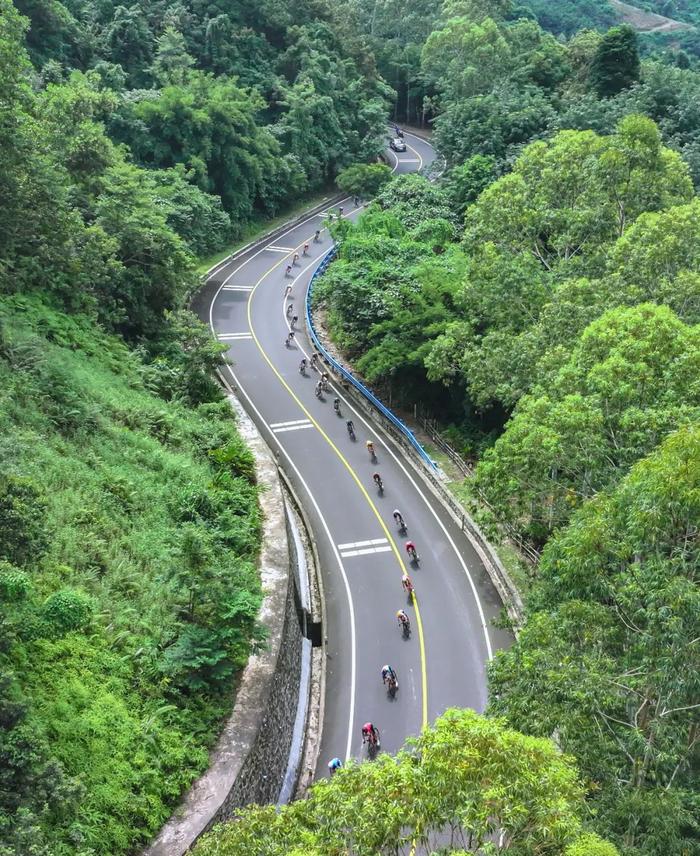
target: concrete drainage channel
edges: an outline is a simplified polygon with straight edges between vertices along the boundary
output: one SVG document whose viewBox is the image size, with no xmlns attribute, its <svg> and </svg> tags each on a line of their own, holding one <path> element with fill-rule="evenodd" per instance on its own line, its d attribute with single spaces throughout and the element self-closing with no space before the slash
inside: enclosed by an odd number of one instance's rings
<svg viewBox="0 0 700 856">
<path fill-rule="evenodd" d="M 281 803 L 303 794 L 313 779 L 319 749 L 325 675 L 325 655 L 323 627 L 323 593 L 316 550 L 301 506 L 259 432 L 231 391 L 228 398 L 237 416 L 239 431 L 255 458 L 263 520 L 263 541 L 259 564 L 264 599 L 258 616 L 267 636 L 263 649 L 251 655 L 240 681 L 233 710 L 210 757 L 210 767 L 192 786 L 177 810 L 142 856 L 182 856 L 213 824 L 235 817 L 238 810 L 249 803 Z"/>
</svg>

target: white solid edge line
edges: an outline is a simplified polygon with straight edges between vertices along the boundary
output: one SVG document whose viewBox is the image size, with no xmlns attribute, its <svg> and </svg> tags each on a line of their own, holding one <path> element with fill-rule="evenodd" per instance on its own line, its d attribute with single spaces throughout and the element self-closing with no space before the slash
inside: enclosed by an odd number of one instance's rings
<svg viewBox="0 0 700 856">
<path fill-rule="evenodd" d="M 346 761 L 351 757 L 351 749 L 354 720 L 356 685 L 356 635 L 354 606 L 349 583 L 341 557 L 330 535 L 330 530 L 314 496 L 292 460 L 273 431 L 269 430 L 271 436 L 293 469 L 307 493 L 320 519 L 338 563 L 344 583 L 350 615 L 351 653 L 351 682 L 350 705 Z M 214 306 L 223 288 L 232 278 L 241 269 L 264 251 L 267 247 L 262 247 L 248 258 L 240 262 L 223 281 L 211 299 L 209 313 L 209 324 L 215 339 L 217 335 L 213 320 L 213 312 Z M 238 380 L 229 364 L 226 368 L 241 392 L 262 423 L 266 425 L 260 413 Z M 317 218 L 315 213 L 297 223 L 276 238 L 282 238 Z M 454 543 L 433 511 L 435 517 L 451 543 L 470 579 L 474 591 L 474 585 Z M 311 265 L 318 262 L 318 257 L 303 269 L 293 280 L 292 285 L 296 283 L 297 279 L 307 271 Z M 491 660 L 491 648 L 487 633 L 487 646 Z M 396 459 L 400 467 L 406 471 L 390 450 L 390 454 Z M 398 166 L 398 159 L 391 172 L 395 172 Z M 425 502 L 431 508 L 424 495 L 419 491 Z M 226 267 L 224 262 L 216 272 Z M 351 197 L 346 197 L 338 203 L 347 201 Z M 406 473 L 411 483 L 415 485 L 410 476 Z M 369 424 L 360 416 L 365 425 Z M 477 600 L 481 612 L 481 603 Z M 207 278 L 212 277 L 210 271 Z"/>
<path fill-rule="evenodd" d="M 230 389 L 231 394 L 242 394 L 257 417 L 260 423 L 267 428 L 272 438 L 297 476 L 313 505 L 324 529 L 329 543 L 335 555 L 344 583 L 349 606 L 351 646 L 350 683 L 350 699 L 348 729 L 348 736 L 345 757 L 346 762 L 350 759 L 355 711 L 356 675 L 356 627 L 354 605 L 347 575 L 339 552 L 331 535 L 329 527 L 314 496 L 294 462 L 267 423 L 239 381 L 231 367 L 227 364 L 226 368 L 237 387 L 238 393 Z"/>
</svg>

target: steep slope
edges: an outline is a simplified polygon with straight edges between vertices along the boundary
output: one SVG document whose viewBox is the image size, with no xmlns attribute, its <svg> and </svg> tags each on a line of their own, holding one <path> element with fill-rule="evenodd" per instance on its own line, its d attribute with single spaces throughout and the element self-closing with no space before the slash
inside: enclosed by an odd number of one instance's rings
<svg viewBox="0 0 700 856">
<path fill-rule="evenodd" d="M 89 319 L 66 315 L 25 296 L 0 302 L 0 589 L 3 619 L 0 629 L 0 849 L 3 853 L 46 854 L 128 853 L 161 823 L 182 791 L 202 768 L 220 717 L 230 708 L 235 672 L 246 658 L 260 598 L 256 566 L 259 519 L 251 460 L 236 431 L 225 401 L 192 406 L 163 400 L 149 391 L 157 369 L 143 365 L 117 338 L 105 335 Z"/>
</svg>

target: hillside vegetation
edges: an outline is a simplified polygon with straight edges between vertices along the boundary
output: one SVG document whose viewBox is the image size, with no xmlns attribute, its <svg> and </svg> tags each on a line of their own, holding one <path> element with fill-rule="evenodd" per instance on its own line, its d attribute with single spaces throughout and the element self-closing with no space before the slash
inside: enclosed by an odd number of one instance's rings
<svg viewBox="0 0 700 856">
<path fill-rule="evenodd" d="M 65 315 L 32 299 L 17 297 L 0 301 L 0 595 L 4 618 L 0 631 L 3 787 L 0 791 L 0 840 L 17 854 L 125 853 L 159 825 L 181 791 L 207 763 L 207 750 L 231 701 L 232 675 L 246 660 L 260 597 L 256 563 L 260 523 L 251 460 L 237 435 L 226 402 L 189 406 L 163 400 L 152 392 L 152 372 L 118 340 L 100 333 L 88 318 Z"/>
<path fill-rule="evenodd" d="M 698 788 L 700 438 L 700 85 L 691 34 L 649 56 L 632 28 L 610 25 L 603 0 L 566 4 L 493 0 L 343 0 L 99 3 L 83 0 L 0 0 L 0 856 L 125 856 L 139 851 L 207 761 L 207 752 L 233 702 L 237 672 L 261 639 L 255 620 L 261 596 L 256 567 L 261 532 L 254 468 L 213 378 L 224 350 L 184 306 L 197 284 L 196 261 L 335 179 L 350 192 L 378 196 L 356 223 L 334 223 L 341 251 L 316 291 L 333 337 L 366 376 L 404 405 L 425 404 L 477 470 L 459 489 L 494 540 L 506 531 L 540 560 L 525 567 L 527 619 L 517 643 L 490 665 L 490 707 L 484 716 L 451 710 L 396 757 L 349 766 L 290 807 L 250 807 L 241 822 L 214 830 L 198 847 L 202 855 L 396 853 L 399 846 L 532 856 L 683 856 L 699 853 Z M 446 166 L 438 185 L 416 175 L 391 179 L 377 160 L 391 109 L 396 117 L 429 125 Z M 683 19 L 693 3 L 648 1 L 655 11 Z"/>
<path fill-rule="evenodd" d="M 498 653 L 490 669 L 490 715 L 529 735 L 551 739 L 575 759 L 585 785 L 589 826 L 628 856 L 697 853 L 700 836 L 697 783 L 700 615 L 698 533 L 700 522 L 700 201 L 696 193 L 700 78 L 694 71 L 640 58 L 638 39 L 630 28 L 614 27 L 603 35 L 586 30 L 559 41 L 504 3 L 445 3 L 420 51 L 422 80 L 429 81 L 436 142 L 448 166 L 437 186 L 418 176 L 399 177 L 384 187 L 356 224 L 338 224 L 339 256 L 314 291 L 333 338 L 363 375 L 410 411 L 418 406 L 440 422 L 451 442 L 476 464 L 474 476 L 457 489 L 494 541 L 507 534 L 541 559 L 522 568 L 528 619 L 513 649 Z M 537 847 L 509 842 L 506 851 L 536 853 Z M 481 852 L 471 839 L 463 849 Z"/>
</svg>

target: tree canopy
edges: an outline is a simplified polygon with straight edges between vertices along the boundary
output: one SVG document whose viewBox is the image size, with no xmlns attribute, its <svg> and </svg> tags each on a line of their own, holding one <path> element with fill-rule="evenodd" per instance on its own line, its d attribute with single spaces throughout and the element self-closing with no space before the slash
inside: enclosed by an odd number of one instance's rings
<svg viewBox="0 0 700 856">
<path fill-rule="evenodd" d="M 610 831 L 624 853 L 680 853 L 694 846 L 698 833 L 694 771 L 697 750 L 698 648 L 700 607 L 697 582 L 699 562 L 697 528 L 700 517 L 700 433 L 697 422 L 672 434 L 646 459 L 637 463 L 617 486 L 594 497 L 575 514 L 569 526 L 550 541 L 543 554 L 530 617 L 515 649 L 497 656 L 491 670 L 492 710 L 507 715 L 510 724 L 530 734 L 555 734 L 561 748 L 577 757 L 588 780 L 599 783 L 592 797 L 598 826 Z"/>
<path fill-rule="evenodd" d="M 576 848 L 591 845 L 592 850 L 582 852 L 616 856 L 616 848 L 593 835 L 582 833 L 583 790 L 570 759 L 560 754 L 550 740 L 526 737 L 504 727 L 502 721 L 480 717 L 472 711 L 450 709 L 394 757 L 382 755 L 371 763 L 351 764 L 313 786 L 306 799 L 284 807 L 250 807 L 233 823 L 220 825 L 194 848 L 197 856 L 238 856 L 256 850 L 270 854 L 355 852 L 360 853 L 395 853 L 402 847 L 420 847 L 432 853 L 437 846 L 449 853 L 483 853 L 495 836 L 500 838 L 499 852 L 526 854 L 577 854 Z"/>
</svg>

